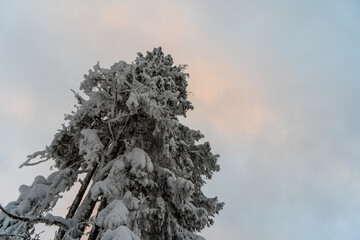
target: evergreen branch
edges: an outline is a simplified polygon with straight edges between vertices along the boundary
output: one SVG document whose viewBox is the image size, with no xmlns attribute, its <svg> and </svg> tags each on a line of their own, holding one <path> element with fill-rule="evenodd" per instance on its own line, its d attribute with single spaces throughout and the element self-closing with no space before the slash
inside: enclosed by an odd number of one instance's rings
<svg viewBox="0 0 360 240">
<path fill-rule="evenodd" d="M 113 140 L 115 140 L 114 137 L 113 131 L 112 130 L 111 121 L 108 120 L 107 123 L 108 121 L 108 128 L 110 132 L 112 139 Z"/>
<path fill-rule="evenodd" d="M 22 168 L 24 166 L 33 166 L 49 160 L 50 159 L 46 159 L 38 161 L 33 163 L 28 163 L 33 159 L 28 159 L 29 161 L 27 161 L 20 165 L 19 168 Z"/>
<path fill-rule="evenodd" d="M 45 157 L 45 154 L 48 152 L 45 150 L 41 151 L 38 151 L 31 155 L 27 156 L 28 158 L 25 162 L 20 165 L 19 168 L 22 168 L 24 166 L 31 166 L 36 165 L 43 162 L 47 161 L 51 158 L 47 157 Z M 40 161 L 34 163 L 30 163 L 30 161 L 38 156 L 39 156 L 40 154 L 41 158 L 45 158 L 44 160 L 40 160 Z"/>
<path fill-rule="evenodd" d="M 73 163 L 69 166 L 66 168 L 70 168 L 77 164 L 84 162 L 85 160 L 82 158 L 81 160 Z M 88 172 L 88 170 L 84 170 L 84 172 Z M 78 173 L 84 173 L 79 171 L 78 171 Z"/>
<path fill-rule="evenodd" d="M 122 93 L 127 92 L 131 92 L 139 89 L 139 86 L 138 88 L 126 89 L 119 92 L 119 94 Z"/>
<path fill-rule="evenodd" d="M 68 229 L 69 227 L 65 224 L 59 221 L 52 219 L 53 220 L 48 219 L 45 217 L 31 218 L 27 217 L 23 217 L 17 216 L 9 212 L 5 209 L 3 208 L 1 204 L 0 205 L 0 210 L 6 214 L 9 217 L 15 220 L 29 223 L 34 224 L 39 223 L 43 223 L 47 225 L 55 225 L 61 228 L 63 228 Z"/>
<path fill-rule="evenodd" d="M 76 92 L 72 89 L 70 89 L 74 94 L 76 99 L 77 99 L 79 104 L 83 104 L 81 103 L 85 102 L 85 99 L 83 97 L 82 98 L 80 94 Z"/>
<path fill-rule="evenodd" d="M 111 110 L 114 118 L 117 114 L 117 100 L 118 102 L 117 94 L 118 96 L 117 85 L 115 81 L 114 84 L 115 85 L 113 85 L 115 93 L 114 99 L 114 103 L 112 107 L 112 110 Z M 112 135 L 113 137 L 113 134 Z"/>
<path fill-rule="evenodd" d="M 78 227 L 84 224 L 89 225 L 94 225 L 95 227 L 95 224 L 89 221 L 84 221 L 82 222 L 81 222 L 77 224 L 70 229 L 67 230 L 64 235 L 61 239 L 67 239 L 67 236 L 71 233 L 69 232 L 73 231 Z"/>
<path fill-rule="evenodd" d="M 0 205 L 0 210 L 4 213 L 9 217 L 15 220 L 26 222 L 30 222 L 31 221 L 30 219 L 17 216 L 10 213 L 3 208 L 1 204 Z"/>
<path fill-rule="evenodd" d="M 17 238 L 17 237 L 25 239 L 29 239 L 29 237 L 19 235 L 9 234 L 0 234 L 0 238 L 5 237 L 3 238 L 8 237 L 13 237 Z"/>
</svg>

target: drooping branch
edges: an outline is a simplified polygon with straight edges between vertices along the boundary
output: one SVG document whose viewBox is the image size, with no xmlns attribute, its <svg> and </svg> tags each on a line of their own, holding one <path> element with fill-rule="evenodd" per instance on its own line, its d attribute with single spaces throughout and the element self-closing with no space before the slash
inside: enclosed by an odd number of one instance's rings
<svg viewBox="0 0 360 240">
<path fill-rule="evenodd" d="M 31 155 L 27 156 L 28 159 L 23 163 L 18 167 L 21 168 L 24 166 L 33 166 L 49 160 L 50 158 L 46 156 L 47 151 L 45 150 L 41 151 L 38 151 Z M 43 159 L 36 162 L 32 163 L 30 161 L 34 159 L 39 156 Z"/>
<path fill-rule="evenodd" d="M 3 208 L 1 204 L 0 205 L 0 210 L 3 212 L 9 217 L 15 220 L 26 222 L 30 222 L 31 220 L 32 219 L 17 216 L 10 213 Z"/>
<path fill-rule="evenodd" d="M 14 238 L 12 237 L 17 238 L 29 239 L 29 237 L 19 235 L 9 234 L 0 234 L 0 239 L 3 238 L 9 237 Z"/>
<path fill-rule="evenodd" d="M 9 213 L 5 208 L 4 209 L 0 203 L 0 210 L 6 214 L 9 217 L 15 220 L 30 223 L 35 224 L 39 223 L 43 223 L 47 225 L 55 225 L 59 227 L 64 229 L 68 229 L 69 228 L 68 225 L 67 225 L 62 222 L 58 221 L 53 218 L 41 217 L 34 218 L 19 216 L 13 215 L 15 214 Z"/>
</svg>

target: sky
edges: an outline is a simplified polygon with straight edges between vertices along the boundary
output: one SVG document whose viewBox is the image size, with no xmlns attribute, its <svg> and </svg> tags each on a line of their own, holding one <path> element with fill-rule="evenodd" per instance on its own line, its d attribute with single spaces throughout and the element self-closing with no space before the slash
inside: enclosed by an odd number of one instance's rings
<svg viewBox="0 0 360 240">
<path fill-rule="evenodd" d="M 0 1 L 0 203 L 4 205 L 18 197 L 18 187 L 22 184 L 30 184 L 35 176 L 49 174 L 49 164 L 17 169 L 29 154 L 42 149 L 51 142 L 53 135 L 61 126 L 65 114 L 70 112 L 76 102 L 70 89 L 78 90 L 84 74 L 99 61 L 102 67 L 109 67 L 120 59 L 131 63 L 139 52 L 145 52 L 161 45 L 164 52 L 172 55 L 176 64 L 188 64 L 190 99 L 195 107 L 182 122 L 192 128 L 201 130 L 212 146 L 212 151 L 221 155 L 219 162 L 221 169 L 207 184 L 204 190 L 208 196 L 216 196 L 226 204 L 223 211 L 215 218 L 215 224 L 200 233 L 209 240 L 231 239 L 248 240 L 316 240 L 360 239 L 360 36 L 360 1 L 307 0 L 301 1 L 288 0 L 218 1 L 206 0 L 188 1 L 142 0 L 126 1 L 98 0 L 84 1 L 31 1 Z"/>
</svg>

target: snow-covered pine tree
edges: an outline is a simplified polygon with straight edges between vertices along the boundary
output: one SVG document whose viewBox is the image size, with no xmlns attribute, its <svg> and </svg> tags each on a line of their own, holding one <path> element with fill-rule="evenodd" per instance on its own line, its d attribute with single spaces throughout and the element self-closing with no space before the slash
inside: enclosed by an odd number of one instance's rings
<svg viewBox="0 0 360 240">
<path fill-rule="evenodd" d="M 16 235 L 30 239 L 35 223 L 45 223 L 49 225 L 57 225 L 59 229 L 55 239 L 78 239 L 85 235 L 85 227 L 91 225 L 88 239 L 114 240 L 195 239 L 203 239 L 194 233 L 212 224 L 214 216 L 222 209 L 224 203 L 219 203 L 216 197 L 210 199 L 204 195 L 201 188 L 214 172 L 220 170 L 217 160 L 219 156 L 212 153 L 208 142 L 198 143 L 204 137 L 201 133 L 181 124 L 177 116 L 186 116 L 186 111 L 193 108 L 191 102 L 187 100 L 187 80 L 188 74 L 184 72 L 185 65 L 175 66 L 170 55 L 165 56 L 160 48 L 156 48 L 151 52 L 147 52 L 146 56 L 140 53 L 134 62 L 130 64 L 123 61 L 116 63 L 109 69 L 101 68 L 98 63 L 85 76 L 80 88 L 86 94 L 82 97 L 79 93 L 75 93 L 78 103 L 75 110 L 64 118 L 69 122 L 56 133 L 52 142 L 46 149 L 30 156 L 22 166 L 29 166 L 45 161 L 52 160 L 57 171 L 47 177 L 37 176 L 31 186 L 21 185 L 19 198 L 7 205 L 0 217 L 0 231 L 3 235 Z M 77 181 L 81 181 L 81 187 L 68 211 L 66 217 L 54 216 L 49 213 L 56 204 L 62 193 L 69 190 Z M 80 180 L 79 174 L 87 175 Z M 37 162 L 33 162 L 36 157 L 41 158 Z"/>
</svg>

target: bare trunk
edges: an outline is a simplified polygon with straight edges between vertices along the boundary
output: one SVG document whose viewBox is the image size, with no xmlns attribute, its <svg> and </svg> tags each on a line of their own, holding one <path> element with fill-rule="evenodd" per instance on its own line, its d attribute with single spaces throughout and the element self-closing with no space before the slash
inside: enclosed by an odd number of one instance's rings
<svg viewBox="0 0 360 240">
<path fill-rule="evenodd" d="M 78 208 L 92 178 L 96 170 L 97 166 L 97 164 L 95 164 L 92 169 L 93 170 L 89 171 L 82 182 L 81 188 L 79 190 L 66 216 L 66 219 L 69 219 L 73 217 Z M 66 232 L 63 228 L 59 229 L 55 237 L 55 240 L 62 240 Z"/>
<path fill-rule="evenodd" d="M 91 215 L 96 204 L 96 201 L 92 200 L 91 197 L 91 192 L 89 191 L 81 205 L 79 207 L 76 213 L 72 219 L 79 225 L 69 234 L 74 238 L 76 239 L 80 239 L 85 229 L 88 224 L 88 220 L 90 219 Z"/>
<path fill-rule="evenodd" d="M 96 240 L 100 232 L 100 228 L 96 225 L 94 225 L 91 231 L 91 233 L 88 239 L 89 240 Z M 107 202 L 105 198 L 103 198 L 99 207 L 98 206 L 97 215 L 98 215 L 100 211 L 104 209 L 107 206 Z"/>
</svg>

